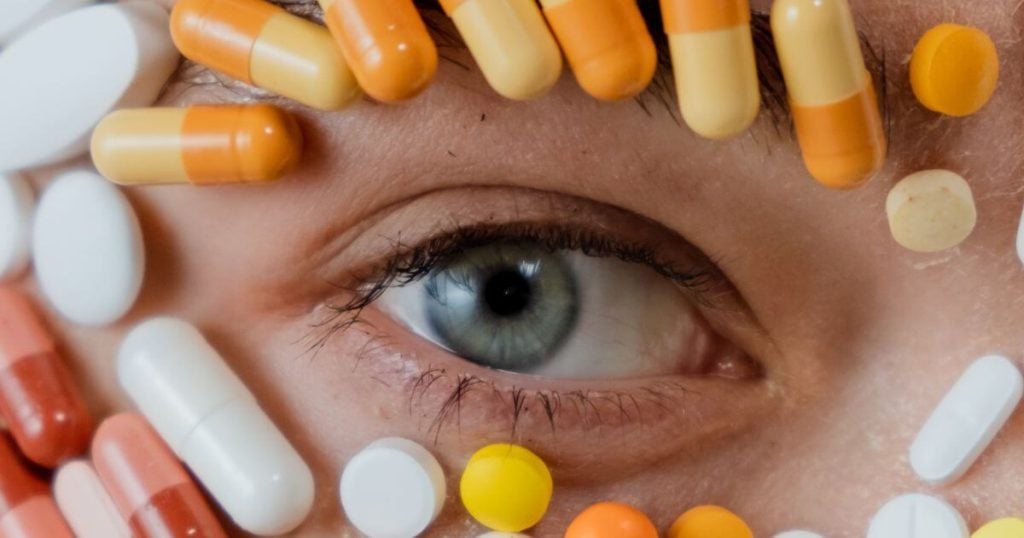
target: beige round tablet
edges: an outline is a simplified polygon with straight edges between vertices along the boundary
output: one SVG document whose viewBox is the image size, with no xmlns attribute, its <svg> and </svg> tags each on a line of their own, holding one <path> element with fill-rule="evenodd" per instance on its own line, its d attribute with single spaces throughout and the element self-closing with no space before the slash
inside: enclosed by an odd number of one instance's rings
<svg viewBox="0 0 1024 538">
<path fill-rule="evenodd" d="M 970 185 L 960 176 L 947 170 L 926 170 L 909 175 L 894 186 L 887 197 L 886 208 L 890 229 L 895 240 L 907 249 L 918 252 L 936 252 L 956 246 L 969 236 L 976 224 L 976 211 Z"/>
</svg>

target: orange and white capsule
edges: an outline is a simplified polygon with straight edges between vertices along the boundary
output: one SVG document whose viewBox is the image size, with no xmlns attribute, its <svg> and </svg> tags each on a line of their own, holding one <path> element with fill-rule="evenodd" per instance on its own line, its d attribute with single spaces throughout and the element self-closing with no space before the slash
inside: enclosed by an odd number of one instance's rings
<svg viewBox="0 0 1024 538">
<path fill-rule="evenodd" d="M 301 131 L 291 115 L 273 105 L 194 106 L 186 108 L 155 108 L 119 110 L 109 115 L 94 129 L 91 147 L 92 158 L 98 171 L 109 180 L 122 185 L 176 183 L 205 184 L 272 181 L 286 174 L 298 161 L 302 147 Z"/>
<path fill-rule="evenodd" d="M 562 55 L 535 0 L 441 0 L 442 7 L 455 24 L 488 83 L 500 94 L 509 99 L 523 100 L 541 97 L 557 82 L 562 70 Z"/>
<path fill-rule="evenodd" d="M 750 21 L 750 10 L 748 0 L 660 0 L 665 31 L 668 36 L 679 105 L 684 122 L 700 136 L 711 139 L 725 139 L 745 132 L 756 118 L 760 107 L 760 93 Z"/>
<path fill-rule="evenodd" d="M 189 59 L 235 78 L 319 109 L 330 110 L 340 109 L 354 101 L 361 93 L 358 84 L 326 28 L 291 14 L 279 7 L 261 0 L 179 0 L 171 14 L 171 34 L 176 47 Z"/>
<path fill-rule="evenodd" d="M 426 88 L 436 72 L 438 60 L 436 47 L 412 0 L 317 0 L 324 11 L 325 21 L 359 83 L 367 94 L 380 101 L 394 102 L 412 98 Z"/>
<path fill-rule="evenodd" d="M 872 81 L 865 65 L 851 11 L 846 0 L 777 0 L 772 7 L 771 22 L 774 38 L 787 88 L 797 134 L 806 167 L 814 178 L 827 187 L 838 189 L 848 189 L 860 186 L 882 167 L 886 153 L 886 142 Z"/>
<path fill-rule="evenodd" d="M 648 85 L 656 69 L 656 49 L 635 0 L 541 0 L 545 15 L 569 62 L 580 86 L 595 98 L 606 100 L 619 100 L 637 95 Z"/>
</svg>

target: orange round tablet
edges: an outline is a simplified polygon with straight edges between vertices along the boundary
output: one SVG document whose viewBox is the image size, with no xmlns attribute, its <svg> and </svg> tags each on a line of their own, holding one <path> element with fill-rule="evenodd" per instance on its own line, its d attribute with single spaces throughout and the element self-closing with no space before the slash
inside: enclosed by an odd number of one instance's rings
<svg viewBox="0 0 1024 538">
<path fill-rule="evenodd" d="M 591 506 L 579 514 L 570 525 L 565 534 L 565 538 L 658 538 L 658 533 L 654 525 L 646 515 L 631 506 L 625 504 L 612 502 L 602 502 Z"/>
<path fill-rule="evenodd" d="M 753 534 L 750 528 L 736 515 L 722 507 L 707 505 L 693 508 L 681 515 L 672 526 L 669 532 L 669 538 L 706 538 L 710 537 L 721 538 L 753 538 Z"/>
</svg>

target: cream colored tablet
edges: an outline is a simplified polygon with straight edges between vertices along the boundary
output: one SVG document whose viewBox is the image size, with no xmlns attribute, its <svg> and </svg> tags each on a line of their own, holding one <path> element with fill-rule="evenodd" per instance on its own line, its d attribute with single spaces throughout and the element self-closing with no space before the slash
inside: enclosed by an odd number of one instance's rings
<svg viewBox="0 0 1024 538">
<path fill-rule="evenodd" d="M 898 183 L 889 193 L 886 204 L 886 210 L 892 235 L 899 244 L 910 250 L 918 252 L 936 252 L 957 246 L 969 236 L 974 228 L 977 216 L 973 196 L 969 185 L 963 178 L 952 172 L 944 170 L 926 170 L 909 175 Z"/>
</svg>

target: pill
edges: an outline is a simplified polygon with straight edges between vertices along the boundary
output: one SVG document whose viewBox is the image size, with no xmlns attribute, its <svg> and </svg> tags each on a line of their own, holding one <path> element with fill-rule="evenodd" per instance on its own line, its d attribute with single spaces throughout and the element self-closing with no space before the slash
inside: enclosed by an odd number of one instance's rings
<svg viewBox="0 0 1024 538">
<path fill-rule="evenodd" d="M 669 538 L 701 538 L 713 536 L 717 538 L 753 538 L 753 533 L 743 520 L 725 508 L 711 505 L 703 505 L 690 509 L 678 517 L 671 527 L 669 533 Z"/>
<path fill-rule="evenodd" d="M 685 123 L 699 135 L 711 139 L 723 139 L 745 132 L 756 118 L 760 107 L 760 93 L 750 20 L 749 0 L 730 0 L 711 2 L 700 0 L 661 0 L 664 28 L 668 37 L 679 106 Z"/>
<path fill-rule="evenodd" d="M 635 0 L 541 0 L 545 16 L 565 54 L 580 86 L 593 97 L 605 100 L 619 100 L 633 97 L 645 89 L 653 77 L 657 62 L 655 47 Z"/>
<path fill-rule="evenodd" d="M 64 464 L 56 473 L 53 486 L 56 503 L 75 535 L 81 538 L 132 538 L 132 534 L 125 520 L 104 487 L 92 466 L 87 461 L 77 460 Z"/>
<path fill-rule="evenodd" d="M 443 507 L 446 495 L 445 477 L 441 466 L 430 452 L 415 442 L 401 438 L 384 438 L 371 443 L 348 462 L 341 477 L 340 495 L 346 516 L 353 525 L 370 538 L 412 538 L 419 535 L 432 523 Z"/>
<path fill-rule="evenodd" d="M 476 538 L 530 538 L 528 535 L 520 533 L 508 533 L 495 531 L 491 531 L 480 535 Z"/>
<path fill-rule="evenodd" d="M 144 268 L 144 250 L 140 227 L 132 207 L 122 192 L 92 171 L 74 170 L 57 177 L 43 193 L 35 214 L 32 235 L 33 266 L 42 291 L 56 310 L 69 320 L 78 324 L 92 326 L 108 325 L 120 319 L 133 305 L 141 288 Z"/>
<path fill-rule="evenodd" d="M 0 174 L 0 280 L 8 280 L 21 275 L 27 267 L 30 256 L 30 246 L 31 224 L 35 199 L 31 187 L 24 178 L 16 174 Z"/>
<path fill-rule="evenodd" d="M 884 505 L 872 518 L 867 533 L 867 538 L 968 538 L 968 530 L 965 522 L 957 510 L 942 499 L 923 494 L 914 493 L 896 497 Z"/>
<path fill-rule="evenodd" d="M 1018 231 L 1016 239 L 1016 248 L 1018 257 L 1023 264 L 1024 262 L 1024 211 L 1022 211 L 1021 219 L 1018 227 Z"/>
<path fill-rule="evenodd" d="M 0 287 L 0 411 L 20 449 L 33 462 L 49 468 L 56 467 L 62 460 L 79 455 L 87 449 L 92 429 L 91 416 L 65 365 L 57 353 L 54 341 L 27 296 L 9 287 Z"/>
<path fill-rule="evenodd" d="M 0 48 L 14 40 L 20 33 L 49 19 L 85 5 L 91 0 L 4 0 L 0 5 Z"/>
<path fill-rule="evenodd" d="M 658 538 L 657 529 L 647 516 L 635 508 L 626 504 L 611 502 L 602 502 L 589 507 L 582 512 L 572 521 L 565 534 L 565 538 Z"/>
<path fill-rule="evenodd" d="M 954 247 L 966 239 L 974 229 L 977 217 L 972 192 L 967 182 L 957 174 L 944 170 L 925 170 L 909 175 L 894 186 L 887 195 L 886 208 L 891 234 L 897 243 L 910 250 L 918 252 L 935 252 Z"/>
<path fill-rule="evenodd" d="M 873 84 L 865 65 L 851 11 L 846 0 L 778 0 L 772 6 L 771 25 L 787 89 L 795 126 L 805 165 L 812 176 L 825 186 L 838 189 L 850 189 L 862 185 L 882 167 L 886 153 L 886 142 Z"/>
<path fill-rule="evenodd" d="M 119 110 L 104 118 L 97 127 L 92 137 L 92 158 L 97 170 L 109 180 L 124 185 L 174 183 L 208 184 L 273 181 L 288 173 L 298 163 L 302 150 L 302 134 L 291 114 L 274 106 L 262 104 L 256 105 L 193 106 L 186 108 L 154 108 Z"/>
<path fill-rule="evenodd" d="M 524 447 L 507 444 L 491 444 L 477 451 L 469 460 L 460 481 L 460 495 L 463 503 L 470 515 L 483 525 L 491 529 L 504 532 L 518 532 L 536 525 L 542 518 L 547 510 L 552 494 L 553 484 L 551 475 L 546 464 L 536 455 Z"/>
<path fill-rule="evenodd" d="M 961 477 L 990 443 L 1020 402 L 1024 388 L 1024 378 L 1017 367 L 1004 356 L 990 355 L 978 359 L 969 366 L 942 399 L 927 420 L 910 447 L 909 456 L 911 466 L 921 479 L 932 484 L 948 484 Z"/>
<path fill-rule="evenodd" d="M 556 83 L 562 73 L 562 57 L 559 48 L 534 0 L 442 0 L 441 5 L 456 26 L 473 57 L 491 87 L 501 95 L 509 99 L 526 100 L 542 96 Z"/>
<path fill-rule="evenodd" d="M 140 415 L 132 413 L 120 413 L 104 420 L 97 429 L 92 445 L 91 456 L 97 473 L 123 517 L 129 521 L 132 531 L 138 536 L 200 536 L 209 538 L 227 537 L 211 508 L 207 505 L 200 491 L 176 457 Z"/>
<path fill-rule="evenodd" d="M 171 31 L 174 42 L 183 55 L 196 62 L 237 79 L 319 109 L 336 110 L 345 107 L 361 95 L 361 90 L 327 29 L 288 12 L 278 6 L 259 0 L 179 0 L 171 13 Z"/>
<path fill-rule="evenodd" d="M 33 473 L 21 459 L 7 438 L 0 439 L 0 536 L 12 538 L 72 538 L 73 534 L 62 517 L 50 493 L 47 483 Z"/>
<path fill-rule="evenodd" d="M 1024 537 L 1024 519 L 1014 518 L 1002 518 L 988 523 L 980 528 L 971 535 L 971 538 L 1019 538 Z"/>
<path fill-rule="evenodd" d="M 954 24 L 945 23 L 930 29 L 916 44 L 910 61 L 910 76 L 913 92 L 921 104 L 932 111 L 951 116 L 967 116 L 980 110 L 990 99 L 995 91 L 999 76 L 999 60 L 996 48 L 990 37 L 980 29 Z"/>
<path fill-rule="evenodd" d="M 44 23 L 25 34 L 0 53 L 0 126 L 0 171 L 24 169 L 84 154 L 92 128 L 111 110 L 124 107 L 147 106 L 152 103 L 178 64 L 179 56 L 170 38 L 167 11 L 150 1 L 128 0 L 123 2 L 96 5 L 73 11 Z M 69 98 L 69 89 L 73 89 L 73 98 Z"/>
<path fill-rule="evenodd" d="M 773 538 L 824 538 L 819 534 L 814 532 L 802 530 L 792 530 L 776 534 Z"/>
<path fill-rule="evenodd" d="M 438 59 L 436 48 L 412 0 L 318 0 L 324 12 L 325 21 L 360 85 L 368 95 L 380 101 L 394 102 L 412 98 L 426 88 L 436 72 Z"/>
<path fill-rule="evenodd" d="M 129 332 L 118 353 L 117 366 L 119 382 L 142 414 L 236 524 L 254 535 L 276 535 L 290 532 L 306 519 L 314 499 L 314 481 L 309 468 L 258 404 L 252 394 L 194 326 L 175 318 L 161 317 L 144 321 Z"/>
</svg>

